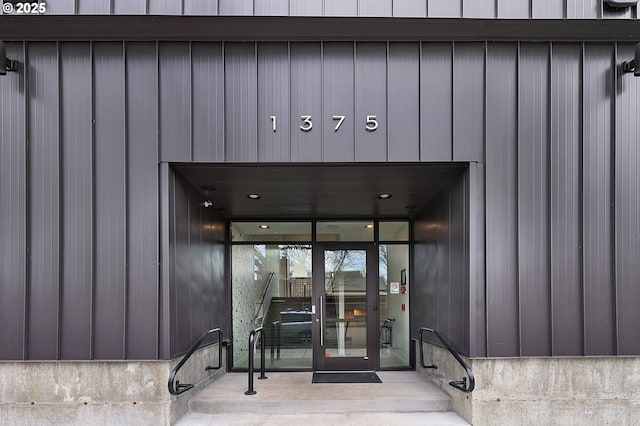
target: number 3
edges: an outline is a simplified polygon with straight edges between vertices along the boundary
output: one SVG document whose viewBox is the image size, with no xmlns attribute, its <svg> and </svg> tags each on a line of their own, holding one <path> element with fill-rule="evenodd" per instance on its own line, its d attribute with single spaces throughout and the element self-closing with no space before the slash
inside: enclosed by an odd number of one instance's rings
<svg viewBox="0 0 640 426">
<path fill-rule="evenodd" d="M 313 117 L 308 115 L 304 115 L 300 117 L 304 124 L 300 126 L 300 129 L 305 132 L 307 132 L 311 130 L 313 126 L 313 124 L 311 120 L 312 118 Z"/>
</svg>

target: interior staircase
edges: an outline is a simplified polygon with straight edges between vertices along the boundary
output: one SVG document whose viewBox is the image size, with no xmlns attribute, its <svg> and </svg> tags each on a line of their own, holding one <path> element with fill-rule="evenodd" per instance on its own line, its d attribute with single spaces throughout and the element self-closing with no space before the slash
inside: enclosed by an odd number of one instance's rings
<svg viewBox="0 0 640 426">
<path fill-rule="evenodd" d="M 317 425 L 421 425 L 456 426 L 469 424 L 451 410 L 451 401 L 449 396 L 427 381 L 425 377 L 414 371 L 382 371 L 377 372 L 383 383 L 333 384 L 312 384 L 312 372 L 277 372 L 267 373 L 268 380 L 254 380 L 255 395 L 248 396 L 244 393 L 247 389 L 248 373 L 227 373 L 192 398 L 189 404 L 189 413 L 179 421 L 176 425 L 298 425 L 308 426 Z"/>
</svg>

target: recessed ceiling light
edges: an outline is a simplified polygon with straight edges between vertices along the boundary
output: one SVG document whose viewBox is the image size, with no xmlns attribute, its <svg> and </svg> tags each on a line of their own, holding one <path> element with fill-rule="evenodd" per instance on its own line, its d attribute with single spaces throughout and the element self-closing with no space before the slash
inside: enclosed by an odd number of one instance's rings
<svg viewBox="0 0 640 426">
<path fill-rule="evenodd" d="M 374 227 L 374 225 L 372 224 L 369 224 L 365 225 L 365 228 L 368 229 L 373 229 Z"/>
<path fill-rule="evenodd" d="M 388 199 L 392 197 L 393 196 L 389 193 L 383 193 L 379 194 L 378 198 L 381 199 Z"/>
<path fill-rule="evenodd" d="M 248 194 L 248 198 L 255 200 L 260 199 L 260 195 L 256 194 L 255 194 L 251 193 L 253 194 Z"/>
<path fill-rule="evenodd" d="M 259 228 L 262 229 L 268 229 L 271 227 L 268 225 L 259 225 Z"/>
<path fill-rule="evenodd" d="M 210 208 L 209 207 L 213 206 L 213 204 L 210 200 L 206 200 L 203 202 L 203 206 L 206 208 Z"/>
</svg>

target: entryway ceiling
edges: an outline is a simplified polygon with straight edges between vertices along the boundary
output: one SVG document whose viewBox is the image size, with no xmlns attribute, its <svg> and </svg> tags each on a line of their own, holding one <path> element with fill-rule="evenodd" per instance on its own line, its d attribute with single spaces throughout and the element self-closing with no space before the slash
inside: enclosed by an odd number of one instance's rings
<svg viewBox="0 0 640 426">
<path fill-rule="evenodd" d="M 465 163 L 440 163 L 418 164 L 316 165 L 208 165 L 206 164 L 173 164 L 174 169 L 202 192 L 203 200 L 210 200 L 227 218 L 302 218 L 411 217 L 419 211 L 422 206 L 464 170 Z M 378 199 L 381 193 L 391 193 L 390 199 Z M 261 197 L 257 200 L 249 199 L 248 194 L 257 194 Z"/>
</svg>

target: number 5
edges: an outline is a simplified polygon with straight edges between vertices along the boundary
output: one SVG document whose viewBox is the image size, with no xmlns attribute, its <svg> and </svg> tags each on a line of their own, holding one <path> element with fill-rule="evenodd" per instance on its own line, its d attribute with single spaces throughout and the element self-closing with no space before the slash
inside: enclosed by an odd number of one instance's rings
<svg viewBox="0 0 640 426">
<path fill-rule="evenodd" d="M 378 127 L 377 116 L 373 115 L 367 115 L 367 119 L 365 127 L 367 131 L 375 131 Z"/>
</svg>

